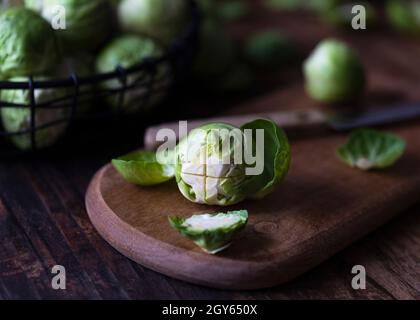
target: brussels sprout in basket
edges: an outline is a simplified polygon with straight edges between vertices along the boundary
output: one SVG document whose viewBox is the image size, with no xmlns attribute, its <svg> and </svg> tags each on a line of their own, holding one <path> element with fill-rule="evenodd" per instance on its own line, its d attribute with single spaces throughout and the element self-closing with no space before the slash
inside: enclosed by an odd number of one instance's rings
<svg viewBox="0 0 420 320">
<path fill-rule="evenodd" d="M 36 128 L 35 137 L 35 143 L 37 148 L 44 148 L 50 146 L 54 143 L 63 135 L 66 130 L 68 123 L 67 119 L 69 115 L 69 107 L 60 107 L 60 101 L 46 108 L 39 105 L 53 101 L 57 101 L 66 97 L 66 91 L 61 89 L 35 89 L 34 92 L 36 106 L 35 108 L 34 127 Z M 31 133 L 18 133 L 32 130 L 31 119 L 31 109 L 27 107 L 26 108 L 10 107 L 1 107 L 1 117 L 4 129 L 8 132 L 13 134 L 10 139 L 19 149 L 28 150 L 32 147 Z M 30 91 L 27 89 L 13 89 L 11 90 L 0 90 L 0 100 L 4 103 L 16 104 L 23 106 L 30 106 Z M 14 78 L 10 81 L 22 82 L 27 81 L 27 78 Z M 46 80 L 39 77 L 37 80 Z"/>
<path fill-rule="evenodd" d="M 160 57 L 163 53 L 163 49 L 149 38 L 133 35 L 127 35 L 114 39 L 100 54 L 96 63 L 96 70 L 100 73 L 112 72 L 119 66 L 126 68 L 142 63 L 147 58 Z M 147 89 L 145 85 L 137 85 L 138 81 L 147 84 L 148 78 L 150 74 L 143 72 L 134 73 L 128 76 L 126 85 L 127 87 L 122 107 L 122 111 L 129 113 L 138 111 L 142 107 L 144 111 L 160 102 L 163 97 L 162 90 L 159 86 L 165 86 L 169 80 L 167 77 L 168 71 L 168 67 L 162 63 L 158 69 L 153 80 L 154 86 L 150 89 L 153 91 L 148 99 L 147 105 L 143 106 L 140 104 L 147 93 Z M 116 91 L 107 99 L 113 108 L 117 108 L 119 104 L 119 90 L 123 90 L 123 83 L 118 79 L 114 79 L 105 82 L 101 85 L 106 89 L 110 89 Z"/>
<path fill-rule="evenodd" d="M 170 45 L 175 38 L 185 29 L 190 19 L 190 7 L 188 1 L 184 0 L 122 0 L 119 6 L 118 11 L 119 20 L 122 28 L 125 32 L 130 32 L 148 36 L 158 41 L 165 46 Z"/>
<path fill-rule="evenodd" d="M 0 14 L 0 78 L 4 80 L 13 77 L 35 75 L 42 75 L 54 68 L 60 60 L 59 47 L 54 31 L 48 22 L 33 11 L 22 8 L 11 8 Z"/>
<path fill-rule="evenodd" d="M 107 41 L 112 34 L 113 30 L 113 24 L 114 16 L 111 4 L 108 0 L 25 0 L 25 5 L 29 8 L 38 12 L 49 22 L 59 22 L 60 17 L 65 23 L 65 29 L 57 29 L 57 33 L 63 44 L 67 51 L 80 50 L 96 50 Z M 66 14 L 61 18 L 60 14 Z M 64 10 L 61 13 L 60 9 Z"/>
</svg>

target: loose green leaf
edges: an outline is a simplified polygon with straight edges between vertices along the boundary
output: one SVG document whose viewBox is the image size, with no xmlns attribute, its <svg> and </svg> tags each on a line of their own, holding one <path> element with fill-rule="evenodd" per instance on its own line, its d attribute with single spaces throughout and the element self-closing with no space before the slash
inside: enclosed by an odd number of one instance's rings
<svg viewBox="0 0 420 320">
<path fill-rule="evenodd" d="M 403 154 L 406 148 L 406 144 L 404 140 L 393 134 L 385 133 L 370 129 L 360 129 L 353 132 L 346 143 L 337 149 L 337 154 L 340 159 L 352 167 L 358 168 L 363 170 L 378 169 L 383 169 L 392 166 Z"/>
<path fill-rule="evenodd" d="M 158 162 L 154 152 L 142 151 L 135 151 L 137 152 L 130 153 L 117 159 L 112 160 L 112 163 L 115 168 L 124 178 L 126 180 L 131 183 L 144 186 L 150 186 L 160 184 L 170 180 L 174 177 L 174 168 L 173 164 L 163 164 Z"/>
<path fill-rule="evenodd" d="M 264 155 L 256 154 L 256 140 L 252 141 L 253 154 L 259 157 L 263 156 L 264 164 L 264 172 L 260 175 L 248 177 L 248 180 L 246 184 L 247 194 L 255 198 L 261 198 L 273 191 L 275 187 L 283 181 L 289 169 L 291 157 L 291 151 L 287 136 L 283 130 L 276 125 L 273 121 L 265 119 L 258 119 L 242 126 L 240 130 L 250 129 L 254 131 L 264 129 Z"/>
<path fill-rule="evenodd" d="M 227 248 L 230 244 L 234 235 L 246 226 L 248 219 L 248 212 L 244 210 L 222 213 L 195 215 L 187 219 L 178 217 L 168 217 L 170 225 L 186 237 L 191 240 L 207 253 L 211 254 L 215 254 Z"/>
</svg>

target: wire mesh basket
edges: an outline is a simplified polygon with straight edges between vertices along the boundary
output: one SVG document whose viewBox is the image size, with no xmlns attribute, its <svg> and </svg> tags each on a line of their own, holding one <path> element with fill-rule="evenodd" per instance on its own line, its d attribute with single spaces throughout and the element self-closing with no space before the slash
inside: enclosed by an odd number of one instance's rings
<svg viewBox="0 0 420 320">
<path fill-rule="evenodd" d="M 18 81 L 0 81 L 0 90 L 18 90 L 22 94 L 26 95 L 25 103 L 19 103 L 8 101 L 0 101 L 0 112 L 3 117 L 8 116 L 4 109 L 15 109 L 11 117 L 23 117 L 25 125 L 18 128 L 12 125 L 8 127 L 5 120 L 0 128 L 0 141 L 13 140 L 14 144 L 21 150 L 34 151 L 53 144 L 55 139 L 71 125 L 74 121 L 85 116 L 80 110 L 89 105 L 100 105 L 112 101 L 112 107 L 93 111 L 88 114 L 90 120 L 109 118 L 130 114 L 143 114 L 169 96 L 188 76 L 198 45 L 198 39 L 200 16 L 195 2 L 191 0 L 191 22 L 186 29 L 171 45 L 162 56 L 155 58 L 146 58 L 141 64 L 126 68 L 118 65 L 113 72 L 84 76 L 80 76 L 75 72 L 71 72 L 67 78 L 50 80 L 29 76 Z M 39 96 L 41 91 L 47 93 L 49 89 L 55 93 L 44 99 Z M 104 83 L 114 84 L 108 89 L 104 89 Z M 131 102 L 127 108 L 127 99 Z"/>
</svg>

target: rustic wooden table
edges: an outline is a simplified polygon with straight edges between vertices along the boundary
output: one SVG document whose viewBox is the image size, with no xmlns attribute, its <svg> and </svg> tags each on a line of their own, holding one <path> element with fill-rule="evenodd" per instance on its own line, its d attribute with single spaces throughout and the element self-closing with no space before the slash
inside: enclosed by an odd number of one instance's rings
<svg viewBox="0 0 420 320">
<path fill-rule="evenodd" d="M 376 231 L 303 276 L 288 284 L 267 290 L 238 292 L 216 290 L 192 285 L 166 277 L 144 268 L 121 255 L 106 243 L 93 228 L 86 214 L 84 203 L 85 192 L 90 179 L 96 170 L 111 159 L 140 145 L 142 131 L 138 127 L 129 135 L 110 133 L 116 130 L 128 131 L 119 127 L 98 127 L 94 135 L 74 132 L 77 137 L 67 141 L 68 145 L 35 158 L 27 156 L 0 162 L 0 298 L 7 299 L 229 299 L 420 299 L 420 207 L 414 208 Z M 362 52 L 363 59 L 369 66 L 370 85 L 367 103 L 420 99 L 417 87 L 420 79 L 419 57 L 420 44 L 412 40 L 400 38 L 384 30 L 364 31 L 355 34 L 338 33 L 321 24 L 314 17 L 292 14 L 280 15 L 264 15 L 262 26 L 280 26 L 294 36 L 305 53 L 319 40 L 328 35 L 336 35 L 350 41 Z M 289 79 L 287 86 L 273 86 L 278 94 L 273 102 L 272 95 L 258 103 L 259 111 L 281 108 L 276 101 L 283 101 L 294 106 L 304 106 L 311 102 L 304 96 L 300 77 L 296 71 L 291 73 L 284 72 L 281 77 Z M 51 286 L 51 268 L 55 265 L 62 265 L 66 268 L 67 290 L 53 290 Z M 366 290 L 353 290 L 351 286 L 351 270 L 354 265 L 364 265 L 367 272 Z M 251 103 L 232 113 L 255 111 L 255 104 Z M 238 26 L 234 32 L 242 33 L 252 27 L 248 24 Z M 177 103 L 179 107 L 188 108 L 192 103 L 188 100 Z"/>
</svg>

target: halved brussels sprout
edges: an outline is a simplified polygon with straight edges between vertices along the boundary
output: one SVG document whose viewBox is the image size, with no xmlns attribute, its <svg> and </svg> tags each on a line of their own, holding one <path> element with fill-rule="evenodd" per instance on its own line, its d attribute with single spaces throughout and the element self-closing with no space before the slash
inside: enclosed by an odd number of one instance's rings
<svg viewBox="0 0 420 320">
<path fill-rule="evenodd" d="M 113 12 L 111 4 L 108 0 L 25 0 L 25 6 L 38 12 L 48 21 L 52 23 L 55 21 L 59 23 L 60 13 L 60 7 L 65 15 L 65 29 L 57 29 L 56 33 L 61 40 L 67 51 L 72 51 L 81 49 L 91 51 L 98 49 L 102 45 L 109 39 L 113 32 L 113 27 L 115 18 Z"/>
<path fill-rule="evenodd" d="M 64 89 L 35 89 L 34 93 L 35 97 L 35 101 L 37 105 L 57 100 L 50 108 L 46 108 L 37 106 L 35 110 L 35 127 L 38 128 L 35 135 L 35 143 L 37 148 L 43 148 L 53 145 L 65 132 L 68 125 L 68 118 L 70 111 L 69 107 L 60 107 L 60 104 L 68 104 L 68 101 L 57 101 L 69 96 Z M 8 132 L 15 133 L 31 129 L 31 111 L 29 108 L 3 107 L 1 110 L 1 117 L 4 129 Z M 4 102 L 30 106 L 30 93 L 28 89 L 19 89 L 7 90 L 5 89 L 0 92 L 0 100 Z M 19 148 L 23 150 L 29 150 L 32 146 L 31 133 L 22 133 L 20 134 L 11 136 L 11 141 Z M 27 78 L 13 78 L 9 81 L 27 81 Z M 49 124 L 53 125 L 43 128 L 39 128 Z M 36 80 L 47 80 L 44 78 L 39 78 Z M 63 122 L 52 124 L 55 122 L 63 120 Z"/>
<path fill-rule="evenodd" d="M 370 129 L 360 129 L 353 132 L 346 143 L 337 149 L 337 153 L 340 159 L 352 167 L 355 167 L 363 170 L 378 169 L 383 169 L 392 166 L 403 154 L 406 148 L 406 142 L 394 134 L 385 133 Z"/>
<path fill-rule="evenodd" d="M 230 245 L 234 235 L 246 226 L 248 219 L 248 212 L 244 210 L 222 213 L 195 215 L 186 219 L 178 217 L 169 217 L 169 221 L 172 227 L 179 231 L 184 236 L 191 240 L 207 253 L 211 254 L 215 254 L 225 249 Z"/>
<path fill-rule="evenodd" d="M 60 56 L 58 44 L 54 31 L 48 22 L 31 10 L 16 7 L 8 9 L 0 14 L 0 77 L 3 79 L 22 76 L 48 74 L 57 64 L 60 60 Z"/>
<path fill-rule="evenodd" d="M 144 62 L 146 58 L 155 58 L 160 57 L 163 53 L 162 48 L 149 38 L 132 35 L 126 35 L 115 39 L 107 46 L 102 51 L 97 59 L 96 66 L 97 72 L 102 73 L 115 71 L 118 66 L 129 68 Z M 170 68 L 165 65 L 161 65 L 158 69 L 153 80 L 154 85 L 151 89 L 156 89 L 148 99 L 147 104 L 142 106 L 143 99 L 148 91 L 145 84 L 148 80 L 149 74 L 139 72 L 132 74 L 126 79 L 128 87 L 126 91 L 122 107 L 122 112 L 131 113 L 139 111 L 141 107 L 146 111 L 161 101 L 163 97 L 162 89 L 169 80 L 168 75 L 168 69 Z M 115 90 L 116 93 L 111 95 L 107 100 L 113 108 L 117 108 L 119 101 L 119 90 L 123 88 L 123 84 L 118 79 L 103 82 L 102 86 L 105 89 Z M 137 85 L 138 80 L 144 84 Z"/>
<path fill-rule="evenodd" d="M 158 41 L 165 46 L 170 45 L 172 41 L 184 31 L 190 20 L 190 13 L 188 1 L 184 0 L 122 0 L 118 10 L 119 20 L 124 31 L 135 33 L 148 36 Z"/>
<path fill-rule="evenodd" d="M 171 180 L 174 176 L 174 166 L 171 164 L 163 164 L 158 161 L 154 152 L 142 151 L 135 151 L 137 152 L 130 153 L 117 159 L 112 160 L 112 163 L 115 168 L 128 182 L 139 185 L 146 186 L 156 185 Z"/>
<path fill-rule="evenodd" d="M 308 93 L 312 98 L 318 101 L 330 103 L 351 101 L 359 98 L 364 92 L 366 81 L 364 68 L 358 56 L 355 51 L 343 42 L 333 39 L 326 39 L 319 43 L 310 56 L 304 63 L 305 86 Z"/>
<path fill-rule="evenodd" d="M 245 58 L 252 64 L 259 68 L 275 70 L 291 62 L 296 58 L 297 52 L 294 46 L 286 36 L 274 30 L 268 30 L 264 31 L 261 31 L 250 37 L 245 44 Z"/>
<path fill-rule="evenodd" d="M 260 198 L 272 191 L 274 187 L 283 180 L 289 168 L 290 156 L 290 147 L 285 133 L 270 120 L 259 119 L 244 125 L 241 129 L 225 124 L 209 124 L 198 128 L 190 132 L 188 136 L 181 141 L 176 150 L 177 161 L 175 174 L 179 189 L 184 196 L 191 201 L 204 204 L 225 206 L 236 204 L 248 198 Z M 256 137 L 257 133 L 262 133 L 261 140 L 257 141 Z M 246 159 L 246 155 L 254 156 L 253 160 Z M 252 172 L 251 168 L 261 170 L 258 172 Z"/>
</svg>

